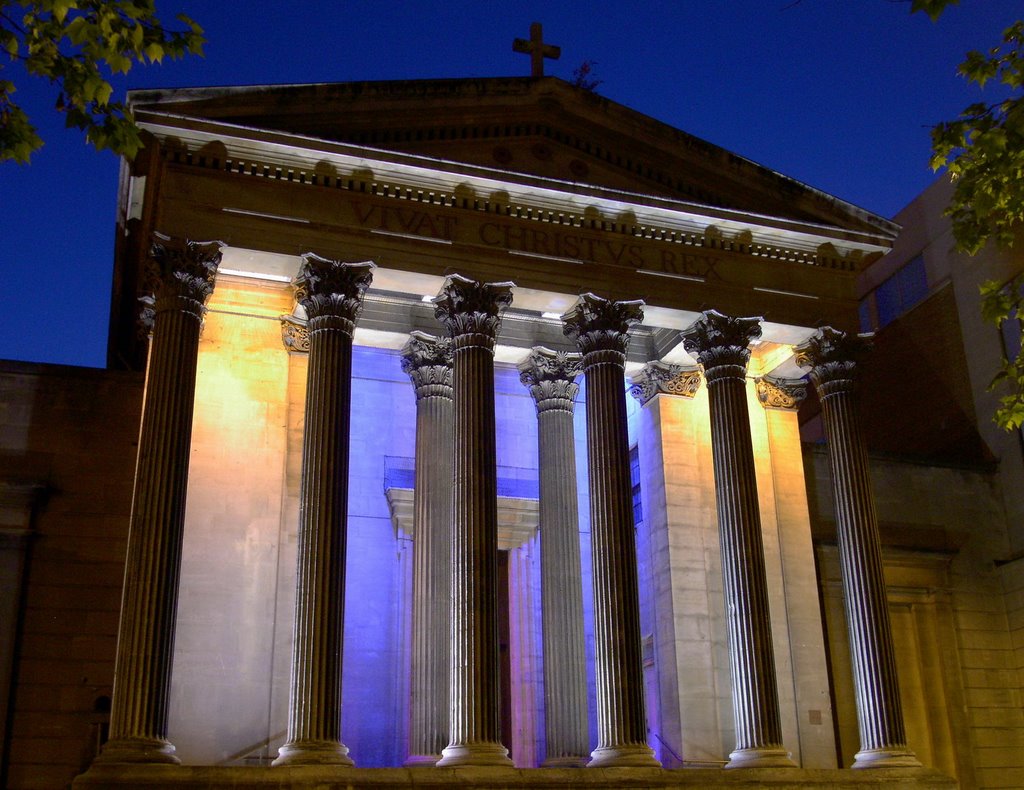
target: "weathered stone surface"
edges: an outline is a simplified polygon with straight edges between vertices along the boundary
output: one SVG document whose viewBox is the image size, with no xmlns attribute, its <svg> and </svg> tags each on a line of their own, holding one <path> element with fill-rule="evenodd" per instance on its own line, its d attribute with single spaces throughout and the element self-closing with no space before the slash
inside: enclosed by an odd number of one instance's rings
<svg viewBox="0 0 1024 790">
<path fill-rule="evenodd" d="M 529 388 L 537 407 L 539 457 L 542 618 L 544 651 L 545 725 L 546 766 L 584 765 L 588 751 L 588 725 L 582 582 L 573 419 L 574 401 L 579 388 L 575 381 L 582 368 L 580 355 L 554 352 L 544 348 L 534 348 L 526 361 L 519 366 L 522 382 Z"/>
<path fill-rule="evenodd" d="M 643 680 L 635 533 L 631 492 L 624 367 L 629 328 L 642 320 L 642 303 L 609 301 L 586 293 L 563 318 L 566 334 L 575 340 L 582 353 L 587 390 L 587 426 L 594 596 L 595 652 L 599 740 L 589 766 L 652 766 L 658 764 L 647 742 Z"/>
<path fill-rule="evenodd" d="M 708 384 L 717 503 L 730 648 L 736 741 L 728 767 L 783 767 L 793 764 L 783 744 L 769 606 L 766 571 L 751 433 L 746 398 L 745 378 L 751 340 L 761 336 L 760 318 L 730 318 L 712 310 L 707 312 L 683 333 L 685 349 L 697 355 Z"/>
<path fill-rule="evenodd" d="M 111 713 L 110 738 L 98 760 L 110 762 L 178 762 L 167 736 L 168 705 L 185 511 L 199 337 L 206 299 L 211 295 L 223 244 L 216 242 L 197 242 L 158 235 L 153 245 L 150 270 L 154 292 L 146 301 L 143 320 L 153 331 L 128 548 Z"/>
<path fill-rule="evenodd" d="M 426 787 L 441 788 L 523 788 L 593 788 L 599 790 L 688 787 L 710 790 L 717 788 L 772 788 L 776 790 L 857 790 L 861 788 L 884 788 L 888 790 L 953 790 L 958 786 L 955 781 L 935 771 L 926 769 L 880 769 L 870 772 L 849 770 L 753 769 L 734 771 L 707 769 L 666 770 L 658 768 L 594 768 L 584 771 L 573 769 L 523 769 L 467 766 L 454 769 L 347 769 L 342 772 L 336 767 L 299 766 L 280 769 L 147 766 L 97 766 L 74 781 L 75 790 L 110 788 L 178 788 L 182 790 L 257 789 L 297 790 L 314 786 L 322 790 L 349 790 Z"/>
<path fill-rule="evenodd" d="M 907 745 L 884 577 L 877 518 L 867 456 L 855 398 L 859 363 L 869 346 L 869 338 L 841 332 L 825 326 L 795 349 L 797 362 L 808 369 L 821 401 L 833 482 L 833 496 L 857 704 L 861 746 L 853 767 L 914 766 L 921 765 Z"/>
<path fill-rule="evenodd" d="M 504 309 L 512 302 L 512 283 L 481 283 L 456 275 L 449 277 L 436 301 L 436 317 L 444 323 L 452 340 L 454 404 L 454 472 L 452 537 L 450 698 L 449 743 L 437 765 L 486 765 L 511 766 L 507 748 L 500 743 L 497 618 L 497 487 L 493 349 Z"/>
<path fill-rule="evenodd" d="M 275 765 L 304 764 L 353 765 L 341 740 L 341 696 L 347 530 L 349 439 L 351 392 L 352 334 L 363 296 L 372 278 L 373 263 L 345 263 L 306 253 L 295 293 L 307 314 L 310 341 L 301 478 L 298 559 L 288 740 L 281 748 Z"/>
</svg>

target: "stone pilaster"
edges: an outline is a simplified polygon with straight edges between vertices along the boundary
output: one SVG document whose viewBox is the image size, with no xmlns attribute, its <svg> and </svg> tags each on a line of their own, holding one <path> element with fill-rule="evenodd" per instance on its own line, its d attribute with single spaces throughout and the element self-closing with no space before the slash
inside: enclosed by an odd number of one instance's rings
<svg viewBox="0 0 1024 790">
<path fill-rule="evenodd" d="M 589 766 L 659 766 L 647 742 L 643 681 L 636 549 L 630 478 L 624 368 L 629 326 L 642 321 L 642 302 L 614 302 L 586 293 L 563 318 L 565 334 L 573 338 L 581 351 L 587 389 L 586 398 L 594 601 L 596 672 L 599 744 L 593 752 Z"/>
<path fill-rule="evenodd" d="M 443 750 L 439 766 L 472 765 L 512 766 L 507 750 L 500 742 L 500 705 L 497 600 L 497 483 L 493 353 L 502 313 L 512 300 L 512 283 L 479 283 L 457 275 L 449 276 L 435 302 L 435 315 L 446 327 L 452 340 L 454 404 L 454 476 L 451 554 L 450 730 L 448 746 Z"/>
<path fill-rule="evenodd" d="M 854 768 L 909 766 L 921 765 L 907 745 L 882 565 L 879 534 L 866 447 L 860 426 L 855 396 L 860 358 L 869 347 L 870 335 L 850 335 L 825 326 L 795 349 L 797 364 L 808 369 L 820 399 L 828 445 L 838 542 L 858 714 L 861 749 L 855 757 Z"/>
<path fill-rule="evenodd" d="M 402 368 L 410 376 L 416 395 L 416 414 L 415 486 L 413 524 L 412 659 L 408 766 L 435 765 L 448 741 L 449 671 L 449 611 L 450 605 L 453 421 L 452 355 L 450 340 L 414 331 L 402 351 Z"/>
<path fill-rule="evenodd" d="M 150 277 L 155 292 L 145 300 L 144 320 L 150 325 L 152 336 L 126 564 L 111 713 L 110 738 L 97 762 L 178 762 L 167 736 L 167 720 L 190 450 L 199 337 L 206 301 L 212 292 L 223 244 L 172 239 L 157 234 L 151 253 Z"/>
<path fill-rule="evenodd" d="M 529 388 L 537 406 L 540 490 L 541 587 L 544 670 L 546 767 L 583 766 L 588 752 L 588 728 L 585 651 L 573 415 L 575 398 L 579 389 L 575 381 L 581 370 L 581 355 L 555 352 L 544 348 L 534 348 L 527 360 L 519 366 L 522 383 Z"/>
<path fill-rule="evenodd" d="M 703 369 L 708 389 L 712 428 L 712 446 L 730 654 L 737 745 L 726 768 L 794 766 L 783 745 L 771 628 L 766 571 L 745 380 L 750 341 L 761 335 L 760 318 L 730 318 L 712 310 L 706 312 L 683 333 L 685 350 L 695 354 Z"/>
<path fill-rule="evenodd" d="M 309 353 L 301 477 L 296 602 L 287 742 L 281 748 L 273 765 L 322 764 L 353 765 L 341 740 L 342 662 L 343 643 L 351 387 L 352 336 L 364 293 L 372 280 L 373 263 L 343 263 L 306 253 L 296 283 L 296 296 L 308 316 Z"/>
</svg>

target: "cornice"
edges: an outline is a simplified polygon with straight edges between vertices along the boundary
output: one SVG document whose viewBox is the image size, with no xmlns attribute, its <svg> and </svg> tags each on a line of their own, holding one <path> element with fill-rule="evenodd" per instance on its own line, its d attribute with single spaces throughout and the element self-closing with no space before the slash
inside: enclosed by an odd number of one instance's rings
<svg viewBox="0 0 1024 790">
<path fill-rule="evenodd" d="M 866 232 L 612 189 L 350 144 L 145 109 L 138 112 L 136 121 L 165 144 L 164 157 L 177 164 L 212 169 L 237 175 L 284 180 L 304 186 L 351 189 L 381 198 L 461 207 L 547 223 L 617 232 L 636 237 L 715 249 L 850 272 L 858 271 L 864 256 L 887 251 L 893 242 L 890 234 Z M 337 176 L 321 176 L 325 163 L 333 168 Z M 220 150 L 220 155 L 204 152 L 203 148 Z"/>
</svg>

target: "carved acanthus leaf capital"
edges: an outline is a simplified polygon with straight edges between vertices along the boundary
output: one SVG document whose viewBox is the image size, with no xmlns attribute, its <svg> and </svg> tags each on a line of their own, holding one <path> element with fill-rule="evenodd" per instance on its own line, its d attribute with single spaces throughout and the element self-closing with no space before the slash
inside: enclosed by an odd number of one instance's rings
<svg viewBox="0 0 1024 790">
<path fill-rule="evenodd" d="M 527 359 L 518 366 L 521 382 L 528 387 L 540 413 L 549 409 L 558 409 L 571 412 L 579 387 L 575 380 L 582 370 L 582 359 L 580 354 L 554 351 L 543 347 L 534 347 Z"/>
<path fill-rule="evenodd" d="M 685 350 L 695 355 L 703 368 L 706 379 L 710 382 L 723 377 L 744 378 L 750 355 L 750 341 L 761 337 L 761 317 L 730 317 L 713 310 L 703 312 L 698 320 L 681 333 Z"/>
<path fill-rule="evenodd" d="M 441 338 L 419 331 L 413 331 L 401 352 L 402 357 L 401 364 L 403 371 L 410 377 L 416 392 L 417 399 L 434 396 L 452 398 L 452 369 L 453 361 L 452 344 L 450 338 Z"/>
<path fill-rule="evenodd" d="M 145 273 L 145 294 L 141 299 L 143 306 L 141 319 L 144 326 L 151 329 L 157 313 L 167 310 L 177 310 L 190 313 L 200 320 L 205 312 L 205 303 L 214 290 L 214 282 L 225 244 L 219 241 L 201 242 L 179 237 L 171 237 L 155 232 Z"/>
<path fill-rule="evenodd" d="M 512 302 L 513 282 L 481 283 L 457 274 L 448 277 L 435 300 L 435 317 L 444 324 L 452 338 L 468 335 L 481 335 L 493 342 L 499 331 L 503 312 Z"/>
<path fill-rule="evenodd" d="M 584 355 L 597 351 L 611 351 L 624 356 L 629 344 L 628 328 L 643 321 L 643 302 L 639 300 L 629 301 L 611 301 L 589 292 L 580 296 L 577 302 L 562 318 L 564 334 L 574 340 Z"/>
<path fill-rule="evenodd" d="M 780 378 L 769 376 L 764 376 L 756 378 L 756 386 L 758 398 L 765 408 L 789 409 L 796 410 L 807 396 L 807 382 L 803 379 Z"/>
<path fill-rule="evenodd" d="M 296 299 L 306 312 L 310 331 L 315 332 L 321 329 L 339 329 L 351 334 L 362 304 L 363 297 L 372 280 L 372 273 L 375 266 L 372 262 L 346 262 L 324 258 L 312 252 L 308 252 L 300 256 L 303 262 L 294 284 Z"/>
<path fill-rule="evenodd" d="M 307 322 L 300 319 L 293 315 L 283 315 L 279 317 L 281 323 L 282 335 L 282 343 L 288 351 L 304 353 L 308 353 L 310 346 L 310 337 Z"/>
<path fill-rule="evenodd" d="M 794 348 L 795 361 L 800 366 L 808 370 L 821 398 L 843 391 L 852 391 L 855 386 L 862 360 L 871 347 L 873 339 L 873 334 L 851 334 L 826 326 L 820 328 L 805 341 Z"/>
<path fill-rule="evenodd" d="M 654 397 L 659 394 L 675 395 L 689 398 L 693 398 L 700 386 L 701 374 L 697 368 L 670 364 L 660 361 L 653 361 L 646 364 L 640 372 L 633 379 L 633 384 L 630 388 L 630 393 L 644 406 Z"/>
</svg>

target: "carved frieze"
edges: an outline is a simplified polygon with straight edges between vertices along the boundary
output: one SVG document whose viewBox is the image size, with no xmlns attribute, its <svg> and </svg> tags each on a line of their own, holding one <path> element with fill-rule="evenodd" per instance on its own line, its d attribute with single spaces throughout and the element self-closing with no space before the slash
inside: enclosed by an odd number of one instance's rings
<svg viewBox="0 0 1024 790">
<path fill-rule="evenodd" d="M 642 406 L 647 404 L 653 397 L 659 394 L 675 395 L 689 398 L 693 398 L 700 386 L 701 374 L 697 368 L 670 364 L 660 361 L 653 361 L 646 364 L 641 371 L 633 379 L 633 384 L 630 388 L 630 394 L 639 401 Z"/>
<path fill-rule="evenodd" d="M 310 345 L 310 337 L 307 322 L 292 315 L 283 315 L 279 317 L 282 333 L 282 342 L 286 349 L 291 352 L 308 353 Z"/>
<path fill-rule="evenodd" d="M 764 376 L 756 378 L 756 388 L 759 401 L 766 408 L 786 409 L 793 410 L 797 409 L 806 397 L 807 391 L 807 382 L 803 379 L 795 379 Z"/>
</svg>

